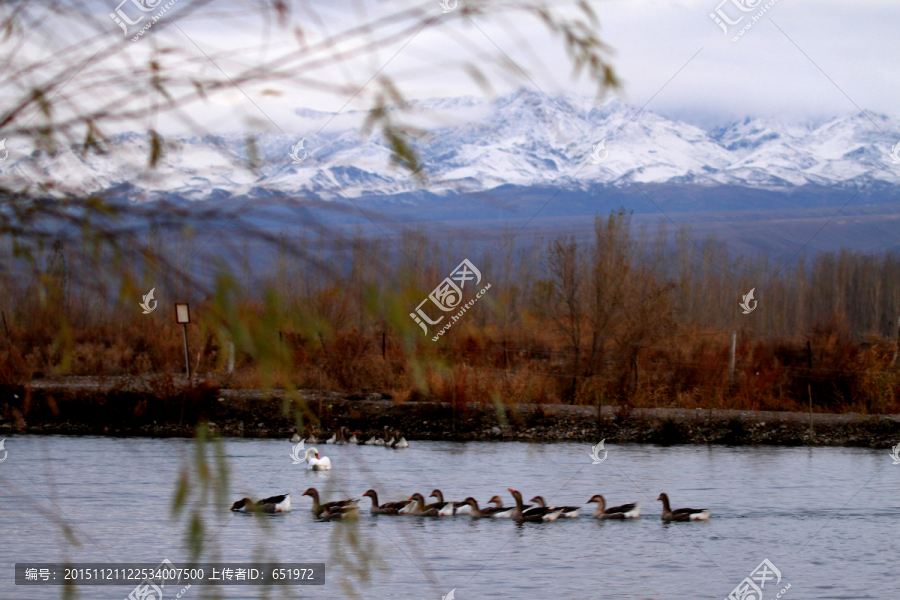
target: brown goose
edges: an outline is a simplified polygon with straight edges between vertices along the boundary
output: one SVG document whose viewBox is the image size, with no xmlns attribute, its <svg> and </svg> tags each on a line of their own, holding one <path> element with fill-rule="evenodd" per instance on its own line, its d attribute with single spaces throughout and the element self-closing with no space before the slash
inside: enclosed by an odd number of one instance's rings
<svg viewBox="0 0 900 600">
<path fill-rule="evenodd" d="M 553 509 L 563 509 L 559 516 L 565 518 L 577 518 L 580 514 L 581 507 L 576 507 L 569 506 L 565 507 L 550 507 Z M 543 508 L 547 506 L 542 496 L 536 496 L 529 501 L 537 503 L 537 507 Z"/>
<path fill-rule="evenodd" d="M 593 496 L 587 503 L 597 502 L 597 507 L 593 515 L 595 518 L 604 519 L 617 519 L 636 518 L 640 516 L 640 503 L 627 504 L 606 509 L 606 505 L 604 497 L 598 494 Z"/>
<path fill-rule="evenodd" d="M 387 441 L 387 432 L 388 428 L 386 424 L 384 427 L 384 437 L 382 438 L 376 438 L 374 442 L 372 443 L 376 446 L 384 446 Z M 393 443 L 394 439 L 391 439 L 391 443 Z"/>
<path fill-rule="evenodd" d="M 495 506 L 487 507 L 483 509 L 479 508 L 476 500 L 472 497 L 468 497 L 461 503 L 461 507 L 457 514 L 468 514 L 477 518 L 485 518 L 492 517 L 498 511 L 512 511 L 512 508 L 503 508 L 501 500 L 496 495 L 489 500 L 490 503 L 495 503 Z M 463 511 L 462 507 L 466 507 L 467 510 Z"/>
<path fill-rule="evenodd" d="M 319 517 L 324 520 L 334 520 L 338 519 L 343 520 L 355 519 L 358 518 L 358 506 L 354 505 L 349 506 L 333 506 L 320 514 Z"/>
<path fill-rule="evenodd" d="M 334 443 L 337 445 L 345 445 L 348 443 L 345 436 L 346 426 L 339 426 L 337 433 L 337 437 Z"/>
<path fill-rule="evenodd" d="M 457 509 L 464 503 L 450 502 L 445 502 L 442 493 L 439 489 L 435 489 L 428 498 L 434 497 L 438 501 L 429 506 L 439 509 L 440 516 L 452 516 L 458 512 Z"/>
<path fill-rule="evenodd" d="M 320 504 L 319 494 L 316 488 L 311 487 L 302 494 L 304 496 L 310 496 L 312 499 L 312 512 L 317 516 L 322 516 L 323 513 L 330 511 L 334 508 L 347 507 L 356 507 L 359 501 L 358 499 L 354 499 L 335 501 L 323 504 Z"/>
<path fill-rule="evenodd" d="M 521 493 L 519 491 L 509 488 L 508 490 L 513 496 L 516 502 L 516 506 L 511 516 L 513 520 L 520 521 L 539 522 L 556 520 L 562 511 L 562 508 L 555 508 L 535 507 L 524 510 Z"/>
<path fill-rule="evenodd" d="M 701 509 L 683 508 L 671 510 L 667 494 L 661 493 L 657 500 L 663 502 L 663 507 L 661 519 L 665 521 L 677 521 L 708 520 L 711 513 L 711 509 Z"/>
<path fill-rule="evenodd" d="M 495 495 L 487 502 L 496 504 L 495 508 L 484 510 L 492 510 L 491 514 L 487 515 L 493 518 L 511 518 L 515 511 L 515 507 L 504 507 L 501 498 Z M 523 505 L 523 510 L 531 509 L 532 505 Z"/>
<path fill-rule="evenodd" d="M 471 497 L 467 497 L 462 504 L 469 506 L 469 514 L 475 518 L 490 517 L 492 512 L 497 508 L 495 507 L 488 507 L 484 509 L 479 508 L 476 500 Z"/>
<path fill-rule="evenodd" d="M 255 503 L 249 498 L 243 498 L 243 499 L 236 501 L 232 506 L 230 510 L 237 512 L 249 512 L 253 511 L 255 507 Z"/>
<path fill-rule="evenodd" d="M 397 514 L 401 512 L 399 511 L 411 503 L 409 500 L 397 502 L 390 502 L 380 505 L 378 503 L 378 499 L 377 494 L 373 488 L 363 494 L 364 497 L 369 496 L 372 500 L 372 505 L 370 511 L 373 514 Z"/>
<path fill-rule="evenodd" d="M 409 500 L 413 502 L 413 506 L 412 510 L 403 514 L 408 514 L 416 516 L 440 516 L 439 509 L 435 508 L 434 505 L 425 505 L 424 497 L 418 493 L 414 493 Z"/>
<path fill-rule="evenodd" d="M 237 512 L 259 512 L 272 513 L 291 512 L 290 494 L 271 497 L 255 502 L 248 498 L 244 498 L 236 502 L 232 505 L 231 510 Z"/>
<path fill-rule="evenodd" d="M 395 441 L 391 444 L 391 448 L 395 449 L 408 448 L 409 444 L 408 443 L 398 430 L 394 430 L 394 435 Z"/>
</svg>

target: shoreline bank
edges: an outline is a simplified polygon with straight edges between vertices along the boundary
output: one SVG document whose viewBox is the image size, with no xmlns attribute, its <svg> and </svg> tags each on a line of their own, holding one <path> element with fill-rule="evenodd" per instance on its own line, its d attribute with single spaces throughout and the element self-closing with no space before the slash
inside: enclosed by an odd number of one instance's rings
<svg viewBox="0 0 900 600">
<path fill-rule="evenodd" d="M 384 426 L 401 431 L 408 440 L 557 442 L 562 441 L 626 443 L 691 444 L 760 444 L 793 446 L 810 444 L 809 413 L 704 409 L 624 408 L 604 406 L 601 414 L 592 406 L 518 404 L 512 407 L 470 402 L 455 408 L 447 403 L 425 402 L 394 403 L 383 394 L 353 395 L 303 390 L 307 405 L 304 423 L 312 423 L 321 432 L 330 432 L 342 425 L 362 437 L 382 431 Z M 38 380 L 28 387 L 7 386 L 0 388 L 0 437 L 15 433 L 171 437 L 192 437 L 196 424 L 205 420 L 213 431 L 225 437 L 290 438 L 297 426 L 293 411 L 281 392 L 223 389 L 202 384 L 192 388 L 175 386 L 160 395 L 158 383 L 131 379 L 126 383 L 90 378 L 68 378 L 64 381 Z M 900 441 L 900 415 L 874 415 L 813 413 L 813 445 L 889 448 Z"/>
</svg>

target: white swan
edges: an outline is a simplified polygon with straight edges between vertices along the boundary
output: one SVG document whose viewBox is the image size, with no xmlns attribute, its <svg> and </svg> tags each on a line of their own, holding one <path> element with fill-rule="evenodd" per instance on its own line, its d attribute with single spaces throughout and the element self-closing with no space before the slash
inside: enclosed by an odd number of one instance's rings
<svg viewBox="0 0 900 600">
<path fill-rule="evenodd" d="M 309 448 L 305 454 L 305 459 L 309 464 L 309 469 L 318 471 L 331 469 L 331 460 L 327 457 L 321 457 L 319 456 L 316 448 Z"/>
</svg>

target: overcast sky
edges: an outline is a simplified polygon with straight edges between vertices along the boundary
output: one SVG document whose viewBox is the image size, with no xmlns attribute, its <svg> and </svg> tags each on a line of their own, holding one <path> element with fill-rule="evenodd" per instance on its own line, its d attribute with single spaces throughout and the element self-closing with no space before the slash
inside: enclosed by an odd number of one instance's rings
<svg viewBox="0 0 900 600">
<path fill-rule="evenodd" d="M 900 80 L 897 76 L 900 2 L 893 0 L 779 0 L 736 42 L 731 39 L 766 3 L 759 0 L 726 0 L 720 10 L 731 19 L 745 18 L 726 35 L 710 16 L 721 0 L 605 0 L 591 3 L 601 22 L 600 37 L 614 50 L 611 60 L 624 85 L 617 95 L 627 102 L 664 115 L 707 127 L 748 116 L 790 120 L 813 120 L 857 112 L 856 106 L 879 113 L 900 114 Z M 478 52 L 503 53 L 528 74 L 515 78 L 487 69 L 497 93 L 507 93 L 519 87 L 538 88 L 552 95 L 561 91 L 591 94 L 592 88 L 584 78 L 573 80 L 561 43 L 534 19 L 509 11 L 472 17 L 478 28 L 455 12 L 445 15 L 436 1 L 409 3 L 433 11 L 436 19 L 421 32 L 364 57 L 311 73 L 315 79 L 362 87 L 379 70 L 395 79 L 408 99 L 485 94 L 459 67 Z M 175 44 L 198 59 L 184 68 L 209 77 L 220 73 L 220 69 L 233 76 L 260 59 L 298 45 L 293 27 L 303 28 L 308 43 L 326 29 L 333 32 L 395 12 L 406 1 L 372 2 L 333 0 L 294 3 L 288 28 L 261 23 L 252 12 L 236 2 L 221 0 L 189 16 L 178 3 L 166 16 L 180 27 L 155 27 L 137 42 L 124 46 L 120 68 L 127 69 L 125 60 L 140 60 L 153 45 Z M 266 85 L 222 92 L 192 113 L 212 129 L 236 131 L 264 127 L 269 119 L 289 128 L 292 112 L 300 106 L 332 112 L 343 108 L 352 95 L 344 93 L 325 94 L 276 82 Z M 44 15 L 24 54 L 58 51 L 83 40 L 86 34 L 72 25 L 76 17 L 35 4 L 33 16 Z M 90 1 L 97 11 L 91 18 L 109 30 L 108 39 L 96 43 L 115 43 L 122 39 L 121 32 L 109 17 L 119 0 Z M 372 83 L 343 110 L 368 108 Z M 111 60 L 87 68 L 116 69 Z M 748 12 L 739 11 L 737 2 L 758 6 Z M 133 16 L 136 12 L 128 1 L 122 9 Z M 280 91 L 280 95 L 263 94 L 263 88 Z M 564 12 L 567 4 L 555 0 L 554 5 Z M 78 51 L 94 51 L 96 44 Z M 214 65 L 204 55 L 217 58 Z"/>
</svg>

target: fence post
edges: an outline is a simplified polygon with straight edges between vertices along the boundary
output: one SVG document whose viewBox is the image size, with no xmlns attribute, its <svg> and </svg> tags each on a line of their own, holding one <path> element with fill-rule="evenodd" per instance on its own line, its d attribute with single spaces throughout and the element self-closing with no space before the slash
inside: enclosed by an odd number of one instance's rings
<svg viewBox="0 0 900 600">
<path fill-rule="evenodd" d="M 233 342 L 229 342 L 229 355 L 227 368 L 229 374 L 233 373 L 234 369 L 235 359 L 235 346 Z"/>
<path fill-rule="evenodd" d="M 382 354 L 383 360 L 386 360 L 386 332 L 387 331 L 383 330 L 382 335 Z"/>
<path fill-rule="evenodd" d="M 808 339 L 807 344 L 808 367 L 807 378 L 807 382 L 809 401 L 810 429 L 810 442 L 812 445 L 814 437 L 813 416 L 813 408 L 811 390 L 811 376 L 812 362 L 811 343 Z"/>
<path fill-rule="evenodd" d="M 729 384 L 733 384 L 734 382 L 735 361 L 736 343 L 736 331 L 732 330 L 731 335 L 730 359 L 729 374 Z"/>
<path fill-rule="evenodd" d="M 455 440 L 456 426 L 456 395 L 455 380 L 452 369 L 451 367 L 450 373 L 452 393 L 451 399 L 453 419 L 452 428 Z"/>
</svg>

